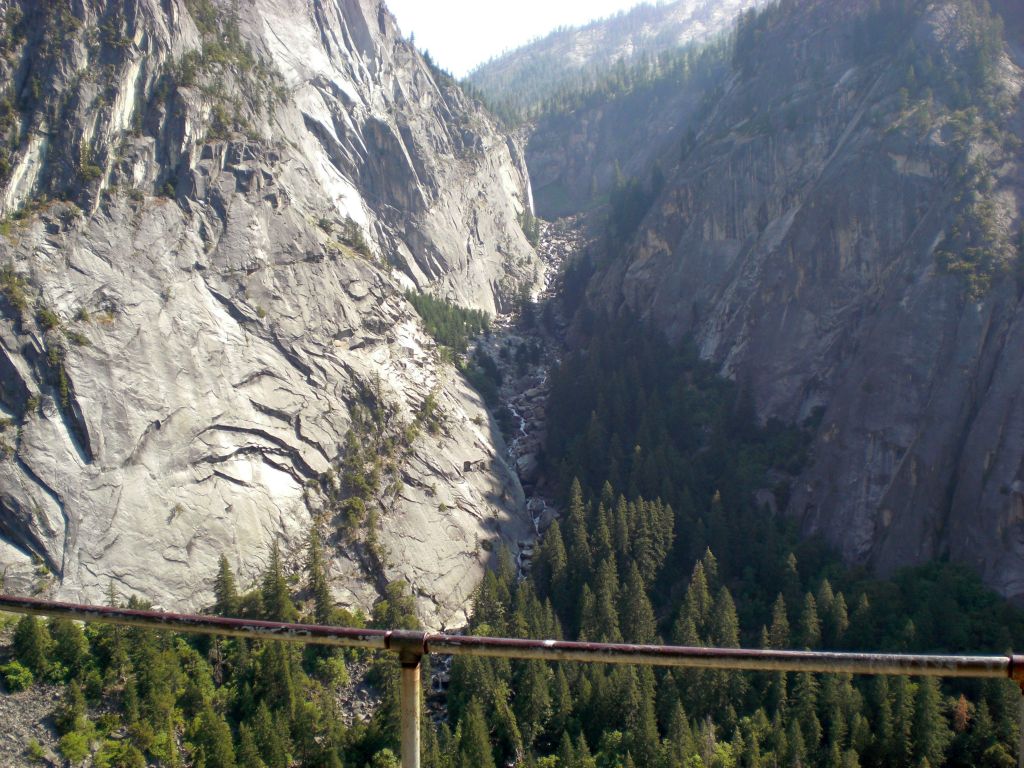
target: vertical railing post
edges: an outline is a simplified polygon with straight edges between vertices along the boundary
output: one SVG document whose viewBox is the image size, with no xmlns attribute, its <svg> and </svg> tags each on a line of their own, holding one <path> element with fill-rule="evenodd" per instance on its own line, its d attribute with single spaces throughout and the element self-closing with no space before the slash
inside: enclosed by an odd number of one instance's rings
<svg viewBox="0 0 1024 768">
<path fill-rule="evenodd" d="M 1014 655 L 1011 659 L 1009 671 L 1010 677 L 1020 686 L 1022 696 L 1019 704 L 1018 741 L 1018 768 L 1024 768 L 1024 656 Z"/>
<path fill-rule="evenodd" d="M 401 667 L 400 676 L 401 757 L 402 768 L 420 768 L 421 748 L 421 659 L 427 651 L 425 633 L 410 631 L 393 631 L 388 635 L 387 644 L 388 649 L 398 653 Z"/>
<path fill-rule="evenodd" d="M 421 665 L 419 656 L 409 660 L 401 659 L 401 768 L 420 768 Z"/>
</svg>

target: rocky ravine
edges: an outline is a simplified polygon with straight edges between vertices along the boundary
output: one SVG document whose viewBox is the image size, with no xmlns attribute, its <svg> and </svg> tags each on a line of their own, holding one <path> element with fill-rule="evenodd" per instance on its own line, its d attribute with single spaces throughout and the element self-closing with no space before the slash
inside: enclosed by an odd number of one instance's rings
<svg viewBox="0 0 1024 768">
<path fill-rule="evenodd" d="M 507 315 L 498 318 L 495 332 L 476 342 L 497 363 L 503 378 L 500 394 L 502 406 L 507 409 L 504 434 L 509 462 L 514 466 L 527 498 L 527 506 L 533 525 L 533 535 L 520 542 L 514 553 L 520 565 L 528 569 L 537 540 L 558 513 L 541 461 L 547 435 L 547 407 L 550 370 L 557 363 L 565 342 L 566 322 L 558 300 L 559 276 L 562 266 L 583 249 L 584 235 L 577 219 L 566 219 L 553 223 L 541 222 L 539 255 L 545 265 L 543 287 L 535 296 L 528 317 Z"/>
<path fill-rule="evenodd" d="M 533 294 L 533 304 L 523 312 L 508 312 L 496 318 L 490 333 L 476 340 L 474 353 L 484 352 L 494 360 L 502 377 L 497 412 L 506 411 L 502 422 L 509 464 L 515 469 L 526 495 L 526 506 L 533 526 L 509 550 L 517 566 L 519 578 L 525 578 L 532 567 L 534 555 L 544 533 L 560 512 L 553 498 L 553 491 L 538 459 L 546 440 L 549 373 L 563 349 L 567 324 L 558 301 L 559 277 L 562 265 L 583 249 L 584 234 L 577 220 L 568 219 L 552 223 L 541 221 L 538 253 L 544 265 L 543 287 Z M 452 656 L 433 656 L 431 663 L 431 680 L 427 695 L 428 712 L 436 722 L 447 721 L 447 692 L 451 677 Z M 362 706 L 359 698 L 353 697 L 356 707 Z"/>
<path fill-rule="evenodd" d="M 531 529 L 521 489 L 479 398 L 438 356 L 401 292 L 414 284 L 492 312 L 536 277 L 540 265 L 515 222 L 529 194 L 518 150 L 462 92 L 438 78 L 400 36 L 384 5 L 369 0 L 311 4 L 301 0 L 257 0 L 236 20 L 228 3 L 91 0 L 70 11 L 32 2 L 8 2 L 2 61 L 18 120 L 3 127 L 14 147 L 0 197 L 6 214 L 0 246 L 3 283 L 0 359 L 4 424 L 0 468 L 0 564 L 10 590 L 97 601 L 111 584 L 168 608 L 196 608 L 208 602 L 217 558 L 224 551 L 246 581 L 257 574 L 274 539 L 296 557 L 314 519 L 333 543 L 332 580 L 341 603 L 368 607 L 383 581 L 404 577 L 414 586 L 427 625 L 457 624 L 485 563 L 485 540 L 519 541 Z M 387 436 L 414 435 L 369 504 L 381 513 L 376 547 L 365 529 L 341 533 L 337 474 L 354 406 L 385 417 Z"/>
</svg>

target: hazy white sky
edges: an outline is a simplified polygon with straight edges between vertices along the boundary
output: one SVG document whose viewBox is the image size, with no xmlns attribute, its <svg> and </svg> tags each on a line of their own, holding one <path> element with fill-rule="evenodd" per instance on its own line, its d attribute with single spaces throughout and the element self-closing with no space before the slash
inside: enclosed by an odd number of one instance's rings
<svg viewBox="0 0 1024 768">
<path fill-rule="evenodd" d="M 516 47 L 563 25 L 577 25 L 639 5 L 641 0 L 519 0 L 515 2 L 492 0 L 386 0 L 387 5 L 397 18 L 404 34 L 414 33 L 417 47 L 428 50 L 437 63 L 460 78 L 476 65 L 507 49 Z"/>
</svg>

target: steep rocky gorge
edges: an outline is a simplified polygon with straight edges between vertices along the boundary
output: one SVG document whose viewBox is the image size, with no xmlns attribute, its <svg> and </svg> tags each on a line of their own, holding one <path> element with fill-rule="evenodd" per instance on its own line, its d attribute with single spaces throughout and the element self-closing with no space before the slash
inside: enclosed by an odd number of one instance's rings
<svg viewBox="0 0 1024 768">
<path fill-rule="evenodd" d="M 97 601 L 109 587 L 178 609 L 207 603 L 218 556 L 223 552 L 247 580 L 258 572 L 274 539 L 297 560 L 311 524 L 320 525 L 332 543 L 332 580 L 339 602 L 366 608 L 387 580 L 407 579 L 429 624 L 457 623 L 495 540 L 520 541 L 531 528 L 519 482 L 505 460 L 505 448 L 480 401 L 426 338 L 402 292 L 415 286 L 493 313 L 536 282 L 543 270 L 516 222 L 530 198 L 520 151 L 484 113 L 404 42 L 383 4 L 369 0 L 259 0 L 236 15 L 231 3 L 174 0 L 92 1 L 84 3 L 1 2 L 4 71 L 2 195 L 0 366 L 4 423 L 0 467 L 0 563 L 8 589 Z M 366 472 L 373 480 L 361 520 L 344 514 L 346 441 L 367 447 Z"/>
<path fill-rule="evenodd" d="M 704 355 L 752 394 L 761 417 L 805 422 L 817 429 L 811 463 L 794 486 L 788 510 L 809 534 L 822 533 L 852 562 L 869 564 L 883 572 L 945 556 L 971 565 L 1006 596 L 1024 599 L 1024 413 L 1020 396 L 1022 320 L 1019 273 L 1022 63 L 1015 16 L 1004 41 L 1000 23 L 973 2 L 842 4 L 800 0 L 771 9 L 741 31 L 742 45 L 706 119 L 696 125 L 694 149 L 665 169 L 668 181 L 629 243 L 613 246 L 590 288 L 592 304 L 641 316 L 677 340 L 693 335 Z"/>
</svg>

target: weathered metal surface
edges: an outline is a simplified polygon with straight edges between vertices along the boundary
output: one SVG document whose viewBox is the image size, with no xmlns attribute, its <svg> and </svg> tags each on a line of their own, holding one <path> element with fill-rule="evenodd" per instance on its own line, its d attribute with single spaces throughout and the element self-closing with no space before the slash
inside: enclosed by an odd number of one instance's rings
<svg viewBox="0 0 1024 768">
<path fill-rule="evenodd" d="M 1011 657 L 1010 674 L 1011 678 L 1021 686 L 1022 692 L 1024 692 L 1024 656 L 1020 655 L 1015 655 Z"/>
<path fill-rule="evenodd" d="M 397 653 L 401 664 L 401 768 L 420 768 L 421 669 L 420 660 L 426 653 L 579 662 L 745 670 L 988 678 L 1011 678 L 1024 688 L 1024 656 L 941 656 L 732 649 L 595 643 L 432 634 L 419 631 L 358 629 L 281 623 L 70 604 L 0 595 L 0 610 L 47 617 L 61 617 L 88 622 L 104 622 L 150 629 L 359 648 Z M 1021 768 L 1024 768 L 1024 728 L 1022 724 Z"/>
<path fill-rule="evenodd" d="M 1018 756 L 1018 768 L 1024 768 L 1024 696 L 1022 696 L 1019 705 L 1019 733 Z M 1022 684 L 1022 693 L 1024 693 L 1024 684 Z"/>
<path fill-rule="evenodd" d="M 399 654 L 400 661 L 403 665 L 410 664 L 418 664 L 421 657 L 428 652 L 426 643 L 427 633 L 421 631 L 399 630 L 393 630 L 388 632 L 386 640 L 388 650 Z"/>
<path fill-rule="evenodd" d="M 386 651 L 388 631 L 296 624 L 184 614 L 71 604 L 0 595 L 0 610 L 47 617 L 60 617 L 87 622 L 103 622 L 149 629 L 199 634 L 220 635 L 300 643 L 359 648 Z"/>
<path fill-rule="evenodd" d="M 1011 675 L 1011 658 L 1007 656 L 950 656 L 842 653 L 614 644 L 444 635 L 434 634 L 426 636 L 429 653 L 564 661 L 761 671 L 781 671 L 834 673 L 908 675 L 944 677 L 1005 678 Z"/>
<path fill-rule="evenodd" d="M 402 768 L 420 768 L 421 698 L 421 667 L 418 655 L 416 663 L 403 663 L 401 669 L 400 687 L 401 707 L 401 752 Z"/>
<path fill-rule="evenodd" d="M 25 598 L 0 596 L 0 610 L 44 616 L 59 616 L 89 622 L 99 621 L 159 630 L 234 636 L 359 648 L 397 653 L 405 664 L 415 664 L 424 653 L 562 661 L 761 671 L 777 671 L 987 678 L 1010 678 L 1024 685 L 1024 656 L 946 656 L 786 651 L 615 644 L 450 635 L 417 631 L 357 629 L 294 624 L 68 604 Z"/>
</svg>

